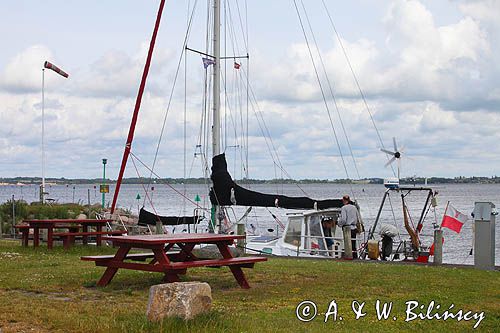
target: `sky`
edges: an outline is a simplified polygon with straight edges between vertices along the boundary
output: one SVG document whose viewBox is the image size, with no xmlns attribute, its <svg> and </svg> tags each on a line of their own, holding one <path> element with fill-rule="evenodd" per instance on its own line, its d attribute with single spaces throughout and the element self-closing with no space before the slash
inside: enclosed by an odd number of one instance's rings
<svg viewBox="0 0 500 333">
<path fill-rule="evenodd" d="M 249 54 L 249 59 L 236 59 L 241 65 L 239 71 L 233 68 L 234 59 L 228 59 L 223 67 L 222 121 L 223 148 L 227 155 L 229 170 L 235 178 L 244 177 L 245 153 L 248 149 L 248 173 L 251 178 L 337 179 L 342 178 L 389 177 L 392 173 L 380 148 L 392 149 L 393 136 L 404 150 L 401 166 L 401 177 L 500 176 L 500 84 L 500 1 L 449 1 L 383 0 L 325 1 L 328 11 L 323 6 L 322 0 L 296 1 L 300 20 L 293 0 L 223 0 L 223 55 L 230 57 Z M 42 66 L 47 59 L 69 73 L 67 80 L 51 71 L 45 71 L 46 177 L 95 178 L 102 176 L 102 158 L 108 158 L 107 176 L 116 180 L 159 2 L 151 0 L 67 1 L 58 0 L 36 1 L 0 1 L 0 12 L 5 14 L 0 22 L 0 148 L 0 177 L 41 176 Z M 199 177 L 203 175 L 204 159 L 198 153 L 209 145 L 198 139 L 205 134 L 202 127 L 204 72 L 200 55 L 190 51 L 180 62 L 189 14 L 194 12 L 187 47 L 206 52 L 206 0 L 172 1 L 167 0 L 141 108 L 133 148 L 134 158 L 128 164 L 125 177 L 150 176 L 146 166 L 151 167 L 158 147 L 155 172 L 160 177 Z M 248 106 L 245 87 L 247 74 L 251 90 Z M 362 98 L 349 66 L 353 69 L 366 102 Z M 248 109 L 248 148 L 246 144 L 246 113 Z M 306 32 L 308 45 L 301 28 L 301 20 Z M 334 30 L 327 14 L 331 16 L 338 34 Z"/>
</svg>

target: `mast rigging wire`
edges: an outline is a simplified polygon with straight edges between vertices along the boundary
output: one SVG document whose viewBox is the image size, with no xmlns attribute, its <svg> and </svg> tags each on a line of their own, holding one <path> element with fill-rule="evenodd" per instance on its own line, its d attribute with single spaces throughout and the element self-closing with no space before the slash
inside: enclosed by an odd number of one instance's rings
<svg viewBox="0 0 500 333">
<path fill-rule="evenodd" d="M 147 190 L 149 190 L 149 186 L 150 186 L 159 151 L 165 128 L 166 122 L 170 109 L 171 104 L 181 65 L 182 59 L 185 55 L 187 43 L 190 35 L 193 18 L 196 10 L 198 0 L 195 0 L 193 7 L 184 39 L 182 50 L 181 54 L 180 54 L 171 90 L 164 117 L 160 134 L 155 152 L 150 174 L 148 182 L 148 186 Z"/>
<path fill-rule="evenodd" d="M 333 19 L 326 5 L 324 0 L 321 1 L 329 18 L 329 20 L 337 38 L 349 67 L 352 74 L 357 87 L 366 109 L 370 117 L 372 123 L 374 127 L 378 138 L 382 148 L 385 149 L 385 145 L 384 144 L 377 126 L 376 125 L 373 115 L 369 107 L 365 97 L 353 68 L 346 51 L 339 34 L 333 21 Z M 395 178 L 396 177 L 396 173 L 391 163 L 391 168 Z M 389 159 L 388 155 L 387 157 L 388 161 Z"/>
<path fill-rule="evenodd" d="M 308 25 L 317 52 L 324 75 L 326 79 L 330 94 L 332 98 L 341 126 L 342 130 L 350 152 L 355 170 L 357 175 L 357 179 L 361 179 L 360 175 L 354 155 L 351 144 L 346 131 L 338 105 L 337 100 L 333 91 L 332 85 L 326 70 L 326 67 L 314 33 L 309 17 L 305 6 L 303 0 L 301 0 L 301 3 Z"/>
<path fill-rule="evenodd" d="M 314 60 L 314 57 L 311 50 L 307 36 L 297 4 L 295 0 L 293 0 L 296 11 L 300 24 L 306 43 L 311 60 L 314 70 L 320 89 L 325 106 L 328 115 L 329 121 L 333 131 L 334 136 L 339 152 L 342 162 L 347 178 L 350 178 L 349 175 L 340 144 L 331 115 L 324 91 L 319 74 L 317 70 L 317 67 Z M 350 184 L 351 192 L 353 192 L 352 184 Z"/>
<path fill-rule="evenodd" d="M 183 193 L 176 189 L 170 184 L 166 182 L 164 184 L 168 186 L 170 188 L 175 192 L 186 199 L 188 201 L 194 205 L 198 208 L 203 209 L 198 203 L 183 195 Z M 137 157 L 133 152 L 130 152 L 131 156 L 132 156 L 149 171 L 155 176 L 158 178 L 160 178 L 160 176 L 154 172 L 154 170 L 146 165 L 142 160 Z"/>
<path fill-rule="evenodd" d="M 321 51 L 318 45 L 315 34 L 313 29 L 303 0 L 301 0 L 301 4 L 307 21 L 310 33 L 313 39 L 317 54 L 318 54 L 320 62 L 323 72 L 323 74 L 326 79 L 330 94 L 332 98 L 338 118 L 340 122 L 342 130 L 352 159 L 353 164 L 358 180 L 361 179 L 360 173 L 358 167 L 353 151 L 347 132 L 344 125 L 337 101 L 337 99 L 334 93 L 330 79 L 328 74 L 326 68 Z M 352 196 L 355 201 L 359 201 L 352 185 L 350 187 Z M 373 216 L 372 212 L 369 206 L 370 205 L 366 206 L 368 211 L 368 215 L 372 218 Z M 366 199 L 368 198 L 361 191 L 360 195 Z"/>
</svg>

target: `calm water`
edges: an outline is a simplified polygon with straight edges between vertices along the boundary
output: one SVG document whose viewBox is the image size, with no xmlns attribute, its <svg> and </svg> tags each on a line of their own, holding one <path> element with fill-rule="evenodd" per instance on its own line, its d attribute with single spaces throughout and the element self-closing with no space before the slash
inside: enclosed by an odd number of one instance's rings
<svg viewBox="0 0 500 333">
<path fill-rule="evenodd" d="M 174 185 L 172 188 L 166 185 L 153 184 L 154 190 L 145 195 L 145 189 L 140 185 L 123 185 L 119 195 L 118 206 L 131 210 L 135 214 L 143 204 L 151 210 L 151 203 L 159 214 L 166 215 L 192 214 L 195 206 L 192 202 L 198 194 L 201 200 L 200 205 L 206 207 L 208 202 L 208 187 L 204 185 Z M 317 199 L 338 198 L 348 193 L 359 201 L 363 218 L 368 228 L 373 224 L 385 190 L 382 185 L 344 185 L 322 184 L 294 185 L 269 185 L 247 185 L 250 189 L 267 193 L 276 193 L 294 196 L 308 195 Z M 452 184 L 432 186 L 439 192 L 437 211 L 429 210 L 425 220 L 422 240 L 425 245 L 432 242 L 432 223 L 440 223 L 448 200 L 456 208 L 469 216 L 473 209 L 475 201 L 492 201 L 496 206 L 500 206 L 500 185 Z M 473 245 L 472 220 L 464 225 L 460 234 L 444 229 L 445 244 L 443 260 L 448 263 L 473 264 L 473 257 L 468 254 Z M 98 185 L 58 185 L 47 187 L 48 197 L 60 202 L 79 202 L 85 204 L 90 200 L 91 203 L 101 203 L 101 196 Z M 286 214 L 292 211 L 273 208 L 254 208 L 248 218 L 247 225 L 251 224 L 264 233 L 270 228 L 276 229 L 276 223 L 271 216 L 271 212 L 279 217 L 282 222 L 286 222 Z M 28 202 L 37 201 L 39 196 L 38 186 L 0 186 L 0 201 L 5 202 L 14 195 L 16 199 L 23 199 Z M 396 224 L 401 233 L 405 232 L 402 220 L 401 199 L 393 194 L 381 214 L 382 223 Z M 412 194 L 406 198 L 412 220 L 417 224 L 426 195 Z M 500 221 L 496 222 L 496 264 L 500 266 Z M 234 207 L 234 212 L 229 210 L 229 218 L 233 221 L 245 211 L 245 207 Z M 106 205 L 110 204 L 115 186 L 110 186 L 111 193 L 106 196 Z M 408 236 L 401 235 L 403 240 Z M 184 192 L 187 199 L 182 198 Z M 141 198 L 137 199 L 138 193 Z"/>
</svg>

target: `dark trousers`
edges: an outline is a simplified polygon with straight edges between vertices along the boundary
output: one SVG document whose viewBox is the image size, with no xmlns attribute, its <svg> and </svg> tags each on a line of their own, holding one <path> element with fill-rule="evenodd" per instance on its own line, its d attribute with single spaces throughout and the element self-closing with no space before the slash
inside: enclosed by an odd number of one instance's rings
<svg viewBox="0 0 500 333">
<path fill-rule="evenodd" d="M 382 250 L 381 257 L 382 255 L 382 260 L 386 260 L 386 258 L 390 256 L 392 252 L 393 245 L 393 241 L 392 237 L 387 236 L 383 236 L 382 239 Z"/>
<path fill-rule="evenodd" d="M 356 245 L 356 241 L 357 231 L 355 228 L 355 230 L 351 230 L 351 242 L 353 255 L 353 259 L 357 259 L 358 257 L 357 249 Z"/>
</svg>

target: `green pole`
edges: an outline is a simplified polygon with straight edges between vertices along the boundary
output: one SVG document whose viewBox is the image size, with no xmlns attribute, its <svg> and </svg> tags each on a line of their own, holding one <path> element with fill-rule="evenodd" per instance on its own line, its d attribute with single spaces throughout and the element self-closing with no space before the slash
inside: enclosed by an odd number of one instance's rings
<svg viewBox="0 0 500 333">
<path fill-rule="evenodd" d="M 105 178 L 106 180 L 105 171 L 106 167 L 107 159 L 102 159 L 103 167 L 103 180 L 102 184 L 105 185 L 106 183 Z M 105 195 L 104 190 L 103 188 L 102 199 L 102 208 L 106 207 L 105 206 Z"/>
<path fill-rule="evenodd" d="M 213 233 L 215 232 L 216 218 L 216 206 L 214 205 L 212 205 L 211 210 L 211 217 L 209 225 L 209 233 Z"/>
</svg>

